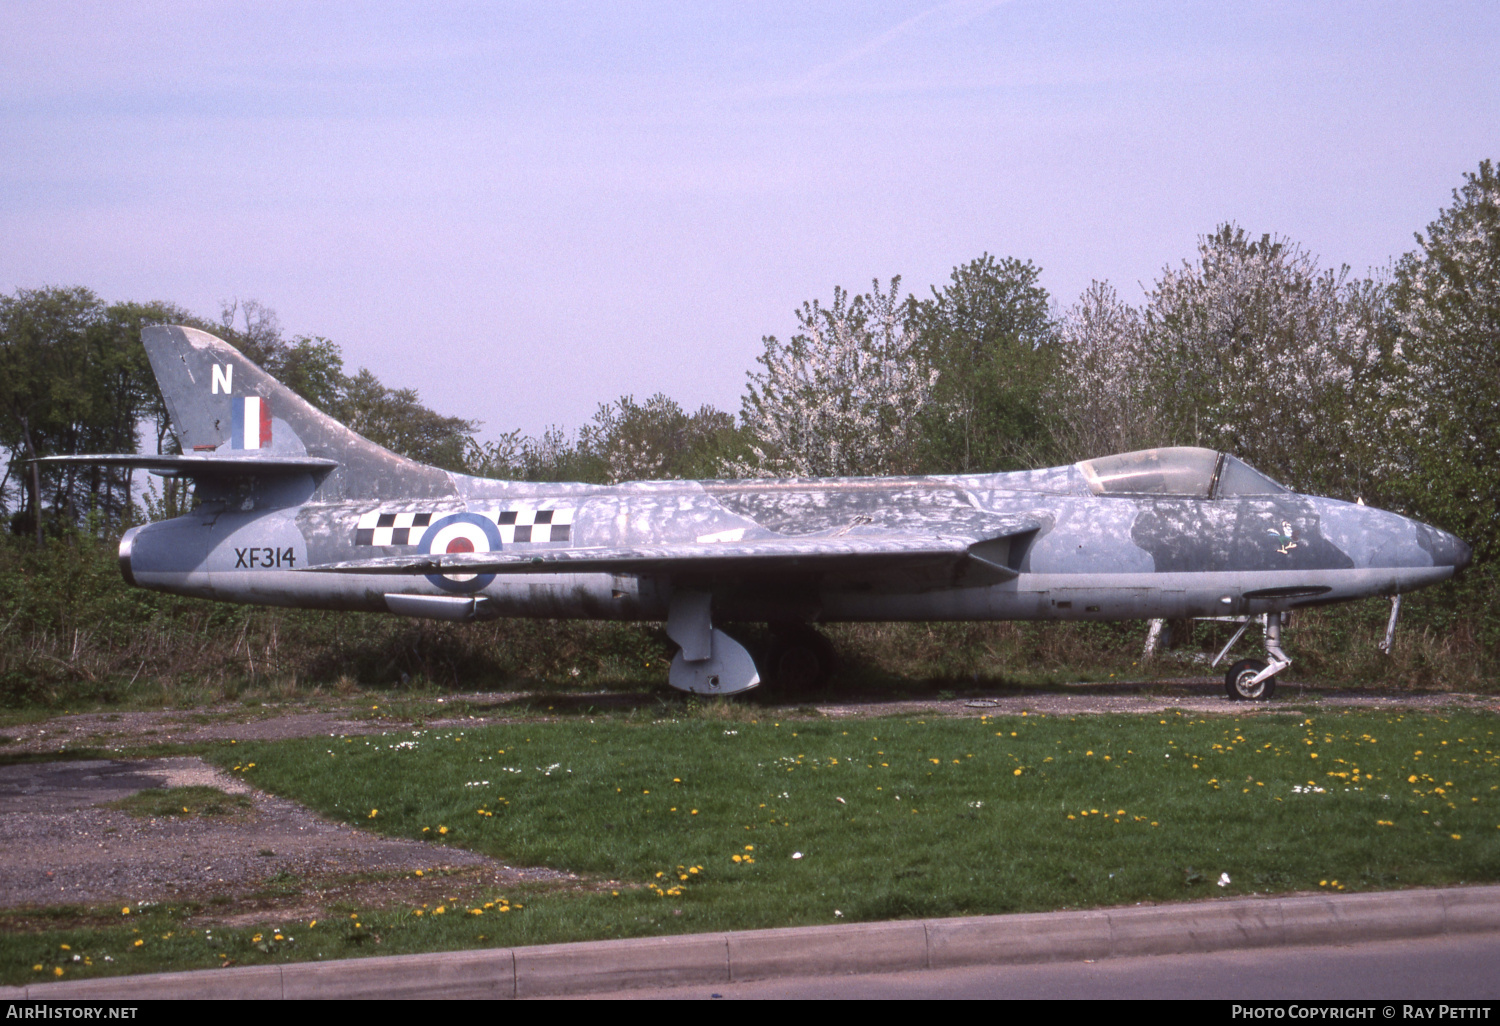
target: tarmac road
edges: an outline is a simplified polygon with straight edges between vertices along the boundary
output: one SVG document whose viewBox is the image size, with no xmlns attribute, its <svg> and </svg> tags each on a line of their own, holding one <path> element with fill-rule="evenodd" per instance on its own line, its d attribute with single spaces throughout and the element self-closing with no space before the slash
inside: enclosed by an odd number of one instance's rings
<svg viewBox="0 0 1500 1026">
<path fill-rule="evenodd" d="M 1022 965 L 976 966 L 949 969 L 835 976 L 801 976 L 740 983 L 644 989 L 585 995 L 592 999 L 972 999 L 1054 999 L 1345 1000 L 1395 1003 L 1398 1020 L 1401 1001 L 1493 1001 L 1500 998 L 1500 932 L 1377 941 L 1346 945 L 1253 948 L 1197 954 L 1132 957 Z"/>
</svg>

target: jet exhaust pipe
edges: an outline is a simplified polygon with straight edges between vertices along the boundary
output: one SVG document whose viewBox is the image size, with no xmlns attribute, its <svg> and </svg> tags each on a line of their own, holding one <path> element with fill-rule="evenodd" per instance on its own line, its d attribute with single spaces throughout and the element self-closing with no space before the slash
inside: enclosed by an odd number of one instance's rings
<svg viewBox="0 0 1500 1026">
<path fill-rule="evenodd" d="M 121 537 L 118 550 L 118 561 L 122 576 L 126 583 L 131 586 L 136 586 L 136 581 L 132 569 L 131 557 L 133 544 L 135 537 L 143 525 L 138 525 L 127 530 Z"/>
</svg>

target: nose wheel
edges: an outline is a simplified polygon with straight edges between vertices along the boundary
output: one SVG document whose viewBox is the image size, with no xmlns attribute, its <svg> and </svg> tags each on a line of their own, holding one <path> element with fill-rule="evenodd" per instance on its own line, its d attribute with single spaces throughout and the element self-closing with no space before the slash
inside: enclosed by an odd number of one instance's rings
<svg viewBox="0 0 1500 1026">
<path fill-rule="evenodd" d="M 1267 700 L 1273 696 L 1275 688 L 1275 677 L 1270 675 L 1261 676 L 1269 667 L 1265 660 L 1247 659 L 1235 662 L 1226 673 L 1225 684 L 1227 694 L 1230 700 Z"/>
<path fill-rule="evenodd" d="M 1280 647 L 1282 613 L 1269 613 L 1263 619 L 1265 633 L 1264 644 L 1269 660 L 1247 659 L 1235 662 L 1225 674 L 1225 686 L 1227 697 L 1232 701 L 1268 701 L 1275 693 L 1275 677 L 1291 665 L 1291 660 Z M 1250 622 L 1247 618 L 1218 658 L 1222 658 L 1244 632 Z"/>
</svg>

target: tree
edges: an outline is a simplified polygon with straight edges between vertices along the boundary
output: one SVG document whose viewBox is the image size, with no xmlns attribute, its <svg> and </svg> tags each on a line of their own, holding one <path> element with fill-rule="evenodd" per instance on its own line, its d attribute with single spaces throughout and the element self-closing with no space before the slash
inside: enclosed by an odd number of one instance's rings
<svg viewBox="0 0 1500 1026">
<path fill-rule="evenodd" d="M 1139 311 L 1122 301 L 1111 284 L 1095 280 L 1063 315 L 1057 327 L 1058 359 L 1054 377 L 1044 396 L 1054 447 L 1061 460 L 1073 461 L 1160 445 L 1161 431 L 1156 412 L 1146 400 L 1142 317 Z"/>
<path fill-rule="evenodd" d="M 11 451 L 11 463 L 28 492 L 29 521 L 39 547 L 43 542 L 43 479 L 72 480 L 66 473 L 46 473 L 33 461 L 40 456 L 76 451 L 80 426 L 96 418 L 97 390 L 91 372 L 94 354 L 90 336 L 96 333 L 103 306 L 96 295 L 83 287 L 18 290 L 14 296 L 0 298 L 0 414 L 0 442 Z"/>
<path fill-rule="evenodd" d="M 144 424 L 148 425 L 155 453 L 175 453 L 180 450 L 169 426 L 169 416 L 141 340 L 142 329 L 149 325 L 195 323 L 193 316 L 173 303 L 160 301 L 147 303 L 125 302 L 109 305 L 104 312 L 108 357 L 104 360 L 113 378 L 111 434 L 89 450 L 95 452 L 134 452 L 138 446 L 137 437 Z M 126 519 L 134 516 L 132 471 L 94 468 L 96 474 L 105 476 L 113 486 L 118 475 L 119 503 L 106 500 L 103 507 L 105 532 L 124 526 Z M 190 507 L 190 482 L 168 477 L 162 483 L 158 499 L 155 483 L 147 482 L 155 506 L 145 497 L 147 508 L 161 514 L 179 515 Z"/>
<path fill-rule="evenodd" d="M 1162 420 L 1162 443 L 1210 446 L 1229 451 L 1301 488 L 1354 496 L 1351 485 L 1368 472 L 1354 457 L 1369 450 L 1362 440 L 1372 428 L 1372 392 L 1390 339 L 1379 331 L 1380 290 L 1371 283 L 1349 283 L 1347 269 L 1319 271 L 1316 258 L 1294 243 L 1267 235 L 1253 241 L 1236 225 L 1226 224 L 1199 241 L 1199 261 L 1164 271 L 1150 295 L 1145 315 L 1143 350 L 1147 398 Z"/>
<path fill-rule="evenodd" d="M 235 299 L 221 303 L 219 327 L 210 330 L 230 344 L 269 373 L 270 367 L 276 363 L 284 346 L 279 318 L 273 309 L 254 299 L 243 300 Z"/>
<path fill-rule="evenodd" d="M 351 377 L 345 374 L 341 347 L 324 337 L 302 335 L 285 341 L 276 311 L 254 299 L 224 303 L 216 333 L 305 400 L 367 438 L 403 456 L 446 469 L 462 471 L 473 461 L 485 458 L 472 439 L 479 422 L 442 415 L 422 404 L 415 389 L 390 389 L 365 367 Z"/>
<path fill-rule="evenodd" d="M 458 471 L 464 470 L 466 443 L 479 428 L 477 422 L 441 415 L 421 404 L 415 389 L 388 389 L 367 369 L 362 368 L 353 378 L 346 379 L 336 407 L 335 417 L 361 435 L 393 451 L 423 463 Z"/>
<path fill-rule="evenodd" d="M 714 476 L 724 461 L 744 454 L 745 448 L 732 416 L 706 404 L 690 416 L 675 401 L 660 393 L 639 404 L 631 395 L 600 405 L 592 421 L 570 437 L 561 427 L 549 427 L 539 438 L 527 438 L 515 430 L 493 441 L 470 441 L 466 451 L 467 472 L 486 477 L 540 481 L 576 481 L 605 484 L 628 480 L 693 479 Z"/>
<path fill-rule="evenodd" d="M 1049 312 L 1050 296 L 1039 283 L 1040 271 L 1033 263 L 1012 258 L 997 260 L 988 254 L 952 270 L 949 284 L 916 306 L 911 319 L 920 342 L 917 350 L 928 373 L 936 375 L 931 397 L 921 414 L 921 468 L 934 472 L 984 472 L 1017 468 L 1039 457 L 1046 436 L 1043 394 L 1055 359 L 1056 336 Z"/>
<path fill-rule="evenodd" d="M 331 416 L 339 409 L 349 382 L 343 371 L 342 351 L 338 345 L 320 336 L 297 336 L 276 353 L 269 367 L 263 367 L 275 378 L 319 409 Z"/>
<path fill-rule="evenodd" d="M 680 479 L 710 475 L 721 451 L 734 434 L 733 417 L 706 404 L 690 416 L 673 400 L 659 392 L 641 404 L 630 395 L 600 406 L 592 422 L 580 431 L 579 445 L 601 461 L 604 481 L 611 484 L 627 480 Z"/>
<path fill-rule="evenodd" d="M 1500 551 L 1500 178 L 1488 159 L 1453 194 L 1453 202 L 1416 239 L 1417 249 L 1401 258 L 1394 273 L 1394 299 L 1401 360 L 1405 373 L 1403 401 L 1393 404 L 1393 419 L 1405 435 L 1407 499 L 1412 512 L 1459 533 L 1474 543 L 1478 562 L 1485 563 Z"/>
<path fill-rule="evenodd" d="M 764 371 L 751 373 L 741 413 L 750 451 L 749 456 L 725 461 L 726 472 L 746 476 L 832 476 L 909 473 L 916 467 L 919 417 L 928 401 L 936 374 L 922 364 L 910 306 L 898 301 L 900 279 L 896 276 L 884 293 L 876 279 L 870 293 L 850 298 L 843 289 L 835 287 L 833 305 L 824 308 L 815 298 L 796 313 L 800 331 L 784 344 L 773 336 L 763 337 L 764 351 L 758 359 Z"/>
</svg>

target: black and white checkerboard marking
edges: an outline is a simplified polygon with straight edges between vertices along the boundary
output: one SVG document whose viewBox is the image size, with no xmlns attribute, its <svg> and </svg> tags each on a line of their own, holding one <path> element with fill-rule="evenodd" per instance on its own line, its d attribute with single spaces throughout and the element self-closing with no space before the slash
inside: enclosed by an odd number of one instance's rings
<svg viewBox="0 0 1500 1026">
<path fill-rule="evenodd" d="M 574 508 L 538 508 L 526 505 L 519 505 L 502 510 L 470 510 L 496 523 L 503 545 L 570 542 Z M 383 512 L 376 510 L 361 515 L 356 528 L 355 544 L 374 546 L 418 546 L 429 525 L 447 514 L 426 512 Z"/>
</svg>

